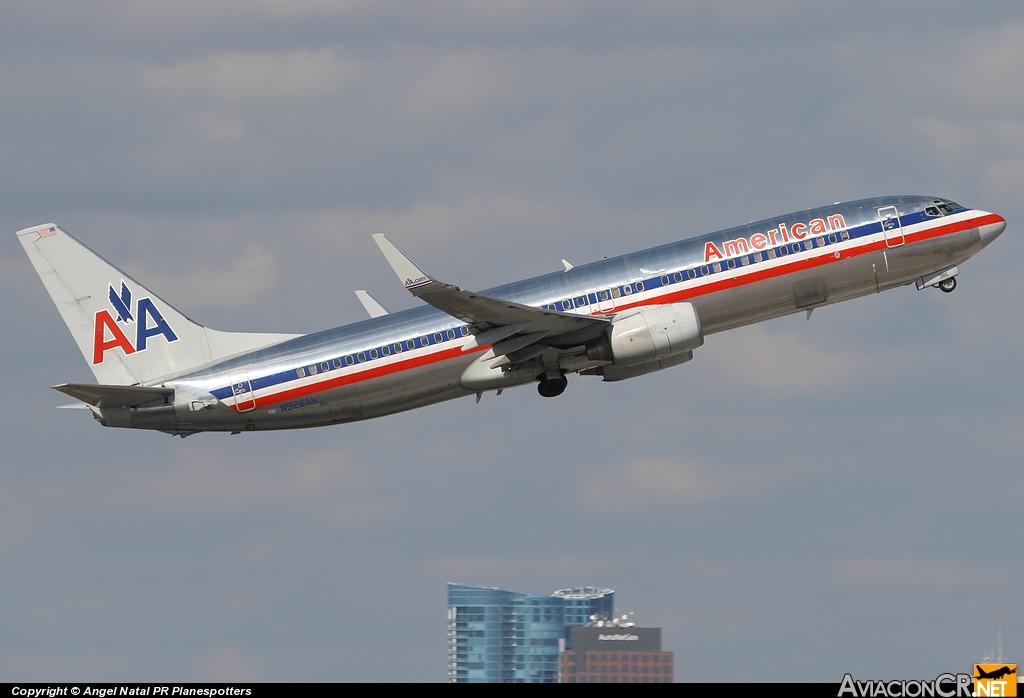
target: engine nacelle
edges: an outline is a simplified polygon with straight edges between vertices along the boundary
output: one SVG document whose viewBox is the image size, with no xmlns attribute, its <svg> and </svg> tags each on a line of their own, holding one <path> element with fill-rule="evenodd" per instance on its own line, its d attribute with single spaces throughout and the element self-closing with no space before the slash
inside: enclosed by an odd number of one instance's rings
<svg viewBox="0 0 1024 698">
<path fill-rule="evenodd" d="M 684 302 L 657 306 L 645 306 L 617 315 L 604 335 L 586 345 L 588 359 L 596 361 L 610 361 L 616 366 L 632 366 L 661 360 L 689 352 L 703 344 L 703 334 L 700 319 L 692 304 Z"/>
</svg>

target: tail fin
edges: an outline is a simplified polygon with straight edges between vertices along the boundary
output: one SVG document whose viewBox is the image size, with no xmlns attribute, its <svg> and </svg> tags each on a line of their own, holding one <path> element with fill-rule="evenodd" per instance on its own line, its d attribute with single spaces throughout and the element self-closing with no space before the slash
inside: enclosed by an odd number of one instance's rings
<svg viewBox="0 0 1024 698">
<path fill-rule="evenodd" d="M 110 264 L 54 224 L 19 230 L 17 236 L 99 383 L 109 385 L 130 385 L 149 384 L 236 355 L 245 353 L 299 336 L 286 334 L 255 334 L 219 332 L 196 324 L 127 275 Z"/>
</svg>

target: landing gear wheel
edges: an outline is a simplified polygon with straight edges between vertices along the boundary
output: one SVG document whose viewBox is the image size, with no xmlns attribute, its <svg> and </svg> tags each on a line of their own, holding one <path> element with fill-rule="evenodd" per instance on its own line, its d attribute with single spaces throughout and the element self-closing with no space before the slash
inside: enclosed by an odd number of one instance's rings
<svg viewBox="0 0 1024 698">
<path fill-rule="evenodd" d="M 567 386 L 567 380 L 564 375 L 560 375 L 557 379 L 542 379 L 538 385 L 538 393 L 544 397 L 555 397 L 563 393 Z"/>
<path fill-rule="evenodd" d="M 949 293 L 953 291 L 956 287 L 957 283 L 955 277 L 951 277 L 941 281 L 937 284 L 938 288 L 944 292 Z"/>
</svg>

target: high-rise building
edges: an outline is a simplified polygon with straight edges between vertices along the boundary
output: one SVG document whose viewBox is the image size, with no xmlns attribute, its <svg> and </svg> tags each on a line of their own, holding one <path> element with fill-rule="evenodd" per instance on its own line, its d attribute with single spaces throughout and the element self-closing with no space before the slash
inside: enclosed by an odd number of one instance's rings
<svg viewBox="0 0 1024 698">
<path fill-rule="evenodd" d="M 613 615 L 614 595 L 613 590 L 587 587 L 560 590 L 553 595 L 533 594 L 448 583 L 448 675 L 451 682 L 557 682 L 559 675 L 559 650 L 566 637 L 568 627 L 586 624 L 592 617 L 609 618 Z"/>
<path fill-rule="evenodd" d="M 601 624 L 601 626 L 577 627 L 570 628 L 564 652 L 561 653 L 561 681 L 568 683 L 673 683 L 674 653 L 661 651 L 661 628 L 640 628 L 629 624 L 622 626 Z"/>
</svg>

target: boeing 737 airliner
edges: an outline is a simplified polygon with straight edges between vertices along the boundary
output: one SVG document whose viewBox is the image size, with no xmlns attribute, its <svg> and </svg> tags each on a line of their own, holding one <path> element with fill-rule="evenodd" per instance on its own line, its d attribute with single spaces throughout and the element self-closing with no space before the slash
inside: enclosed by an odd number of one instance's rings
<svg viewBox="0 0 1024 698">
<path fill-rule="evenodd" d="M 868 199 L 800 212 L 577 267 L 564 262 L 565 271 L 474 293 L 429 276 L 381 234 L 373 237 L 404 286 L 427 305 L 389 314 L 363 291 L 356 292 L 372 318 L 353 324 L 308 335 L 227 333 L 200 326 L 51 223 L 16 233 L 99 383 L 55 385 L 56 389 L 77 399 L 105 426 L 158 430 L 183 437 L 200 431 L 255 431 L 318 426 L 373 418 L 455 398 L 534 383 L 545 398 L 563 393 L 570 373 L 619 381 L 689 362 L 705 335 L 905 285 L 953 291 L 960 265 L 992 242 L 1006 228 L 1003 217 L 936 197 L 907 196 Z"/>
</svg>

